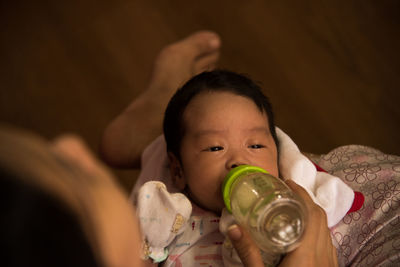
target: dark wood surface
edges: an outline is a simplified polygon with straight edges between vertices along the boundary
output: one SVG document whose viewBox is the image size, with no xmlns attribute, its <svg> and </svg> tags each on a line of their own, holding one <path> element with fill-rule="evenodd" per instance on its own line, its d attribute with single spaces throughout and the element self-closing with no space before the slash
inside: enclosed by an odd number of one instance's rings
<svg viewBox="0 0 400 267">
<path fill-rule="evenodd" d="M 304 152 L 325 153 L 338 146 L 349 144 L 360 144 L 375 147 L 387 153 L 400 154 L 400 108 L 399 104 L 400 66 L 400 2 L 395 0 L 369 1 L 315 1 L 275 1 L 267 0 L 217 1 L 213 0 L 193 1 L 176 0 L 164 1 L 155 0 L 109 1 L 20 1 L 3 1 L 0 5 L 0 120 L 33 130 L 48 138 L 67 132 L 73 132 L 82 136 L 96 152 L 102 132 L 109 121 L 146 87 L 154 57 L 163 46 L 179 39 L 196 30 L 209 29 L 220 33 L 223 43 L 220 66 L 247 74 L 262 84 L 274 105 L 278 125 L 292 137 Z M 134 174 L 118 172 L 124 185 L 128 188 L 133 182 Z"/>
</svg>

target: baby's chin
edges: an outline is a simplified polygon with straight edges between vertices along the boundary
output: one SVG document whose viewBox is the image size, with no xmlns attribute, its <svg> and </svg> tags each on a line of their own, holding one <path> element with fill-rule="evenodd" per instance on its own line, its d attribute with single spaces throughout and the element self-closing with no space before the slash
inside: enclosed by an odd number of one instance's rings
<svg viewBox="0 0 400 267">
<path fill-rule="evenodd" d="M 214 206 L 208 209 L 211 211 L 212 211 L 218 215 L 221 215 L 222 211 L 225 207 L 224 203 L 222 202 L 223 203 L 219 203 L 215 205 L 212 205 Z"/>
<path fill-rule="evenodd" d="M 212 212 L 219 216 L 220 216 L 224 207 L 225 207 L 223 203 L 217 203 L 213 204 L 209 203 L 203 203 L 195 202 L 196 205 L 202 209 L 208 211 Z"/>
<path fill-rule="evenodd" d="M 218 215 L 221 215 L 222 211 L 225 206 L 222 196 L 216 198 L 215 196 L 212 201 L 208 202 L 203 200 L 205 199 L 196 198 L 196 196 L 195 195 L 191 193 L 190 188 L 187 193 L 189 193 L 187 195 L 191 200 L 197 206 L 202 209 L 208 211 L 210 211 Z M 212 199 L 211 195 L 210 198 L 211 199 Z"/>
</svg>

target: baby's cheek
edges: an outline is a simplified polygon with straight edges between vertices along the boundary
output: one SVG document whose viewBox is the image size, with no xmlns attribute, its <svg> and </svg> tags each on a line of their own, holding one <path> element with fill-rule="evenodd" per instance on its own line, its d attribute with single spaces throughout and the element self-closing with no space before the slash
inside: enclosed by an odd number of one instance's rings
<svg viewBox="0 0 400 267">
<path fill-rule="evenodd" d="M 203 204 L 207 204 L 208 207 L 210 204 L 214 204 L 214 203 L 217 198 L 215 191 L 215 190 L 209 182 L 208 184 L 204 185 L 200 188 L 199 187 L 197 191 L 196 189 L 196 196 Z"/>
</svg>

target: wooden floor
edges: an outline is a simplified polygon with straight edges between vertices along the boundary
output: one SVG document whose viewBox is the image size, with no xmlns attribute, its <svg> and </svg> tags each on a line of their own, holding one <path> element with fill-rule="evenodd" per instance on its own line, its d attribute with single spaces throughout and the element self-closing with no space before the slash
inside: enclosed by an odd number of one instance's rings
<svg viewBox="0 0 400 267">
<path fill-rule="evenodd" d="M 340 145 L 359 144 L 371 146 L 392 154 L 400 154 L 400 92 L 400 2 L 396 0 L 369 1 L 316 1 L 274 1 L 270 0 L 224 1 L 207 0 L 199 1 L 176 0 L 164 1 L 149 0 L 87 1 L 70 0 L 50 1 L 2 1 L 0 5 L 0 120 L 33 130 L 48 138 L 67 132 L 79 133 L 96 152 L 103 129 L 126 105 L 146 87 L 154 57 L 163 46 L 179 39 L 196 30 L 209 29 L 218 32 L 222 36 L 223 45 L 220 66 L 250 75 L 254 79 L 261 82 L 274 104 L 278 125 L 292 137 L 303 151 L 322 154 Z M 135 172 L 117 172 L 126 188 L 134 182 Z"/>
</svg>

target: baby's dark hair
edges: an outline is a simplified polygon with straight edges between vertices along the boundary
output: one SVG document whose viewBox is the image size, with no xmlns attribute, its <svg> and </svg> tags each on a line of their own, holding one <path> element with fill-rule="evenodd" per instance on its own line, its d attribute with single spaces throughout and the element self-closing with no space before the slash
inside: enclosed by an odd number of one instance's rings
<svg viewBox="0 0 400 267">
<path fill-rule="evenodd" d="M 166 141 L 168 151 L 173 153 L 180 160 L 180 149 L 181 141 L 185 133 L 183 121 L 183 114 L 190 101 L 197 95 L 203 92 L 230 92 L 236 95 L 245 97 L 253 101 L 261 112 L 267 114 L 269 125 L 269 129 L 278 149 L 279 145 L 275 129 L 273 110 L 269 100 L 263 93 L 260 87 L 253 81 L 244 75 L 225 70 L 214 70 L 216 71 L 204 72 L 195 76 L 183 85 L 174 95 L 169 102 L 164 116 L 163 129 Z"/>
</svg>

